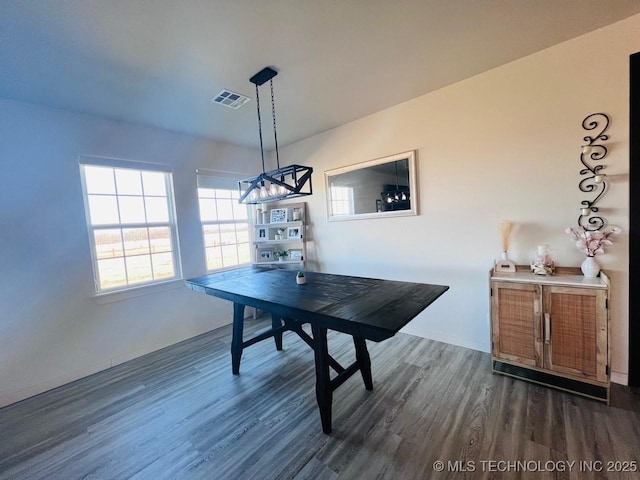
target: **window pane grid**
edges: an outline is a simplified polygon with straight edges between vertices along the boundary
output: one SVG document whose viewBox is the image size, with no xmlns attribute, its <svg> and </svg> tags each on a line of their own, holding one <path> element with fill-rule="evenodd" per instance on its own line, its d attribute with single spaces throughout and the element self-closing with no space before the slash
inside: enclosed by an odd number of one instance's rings
<svg viewBox="0 0 640 480">
<path fill-rule="evenodd" d="M 148 197 L 166 198 L 166 195 L 142 194 L 116 194 L 120 196 L 133 197 L 143 197 L 150 198 Z M 114 197 L 117 195 L 114 193 L 89 193 L 89 195 L 97 197 Z"/>
<path fill-rule="evenodd" d="M 97 284 L 96 288 L 99 292 L 158 282 L 177 277 L 177 265 L 174 253 L 175 224 L 171 194 L 171 179 L 168 173 L 142 170 L 124 169 L 83 165 L 84 183 L 87 200 L 89 228 L 92 241 Z"/>
<path fill-rule="evenodd" d="M 98 228 L 93 229 L 95 241 L 96 255 L 99 262 L 103 260 L 124 260 L 123 269 L 123 277 L 126 278 L 128 284 L 137 284 L 174 276 L 173 253 L 173 244 L 170 226 L 166 224 L 164 228 L 154 227 L 139 229 L 125 228 L 119 229 L 116 235 L 112 229 Z M 150 258 L 148 275 L 141 275 L 143 259 Z M 110 232 L 108 237 L 100 236 L 100 232 Z M 132 264 L 136 267 L 138 275 L 131 271 Z M 140 230 L 144 231 L 144 238 L 140 238 L 142 233 Z M 128 259 L 137 259 L 141 261 L 128 261 Z M 101 280 L 101 287 L 105 288 L 104 284 Z M 97 271 L 104 273 L 104 268 Z M 140 231 L 134 234 L 133 230 Z M 109 239 L 111 243 L 106 243 Z"/>
<path fill-rule="evenodd" d="M 236 190 L 204 188 L 198 188 L 200 212 L 204 241 L 207 270 L 213 270 L 241 265 L 250 263 L 249 226 L 247 206 L 237 204 L 237 194 Z"/>
</svg>

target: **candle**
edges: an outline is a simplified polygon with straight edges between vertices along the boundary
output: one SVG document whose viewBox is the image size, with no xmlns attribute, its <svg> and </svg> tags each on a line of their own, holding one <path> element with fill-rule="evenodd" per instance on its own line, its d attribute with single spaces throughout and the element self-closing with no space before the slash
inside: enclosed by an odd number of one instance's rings
<svg viewBox="0 0 640 480">
<path fill-rule="evenodd" d="M 605 175 L 599 174 L 594 176 L 594 181 L 596 184 L 600 184 L 604 182 Z"/>
<path fill-rule="evenodd" d="M 542 257 L 546 255 L 547 253 L 547 245 L 539 245 L 537 248 L 537 252 L 538 256 Z"/>
<path fill-rule="evenodd" d="M 590 208 L 589 208 L 586 207 L 581 209 L 581 215 L 585 216 L 590 215 L 591 212 Z"/>
</svg>

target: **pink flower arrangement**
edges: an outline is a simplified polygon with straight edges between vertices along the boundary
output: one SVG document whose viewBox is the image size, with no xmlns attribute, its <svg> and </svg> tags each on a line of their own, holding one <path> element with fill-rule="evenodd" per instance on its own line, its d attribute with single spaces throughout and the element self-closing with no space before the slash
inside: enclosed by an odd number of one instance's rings
<svg viewBox="0 0 640 480">
<path fill-rule="evenodd" d="M 578 249 L 579 249 L 589 257 L 594 257 L 595 255 L 604 253 L 604 246 L 612 245 L 612 241 L 609 239 L 612 235 L 621 233 L 621 229 L 617 227 L 611 227 L 610 231 L 606 232 L 598 230 L 590 231 L 581 226 L 574 228 L 568 228 L 564 231 L 571 235 Z"/>
</svg>

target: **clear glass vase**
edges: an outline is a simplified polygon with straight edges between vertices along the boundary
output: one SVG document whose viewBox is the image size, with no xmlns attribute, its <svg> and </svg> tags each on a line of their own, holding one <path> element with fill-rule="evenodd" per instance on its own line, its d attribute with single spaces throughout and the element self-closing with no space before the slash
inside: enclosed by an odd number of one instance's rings
<svg viewBox="0 0 640 480">
<path fill-rule="evenodd" d="M 555 269 L 555 265 L 549 254 L 547 245 L 538 245 L 536 253 L 532 258 L 531 263 L 531 270 L 533 274 L 540 275 L 553 275 Z"/>
</svg>

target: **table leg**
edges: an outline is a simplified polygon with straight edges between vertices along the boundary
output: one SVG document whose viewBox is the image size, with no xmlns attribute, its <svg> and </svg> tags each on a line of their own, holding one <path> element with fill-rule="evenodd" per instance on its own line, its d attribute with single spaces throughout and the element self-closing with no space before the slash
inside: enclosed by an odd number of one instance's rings
<svg viewBox="0 0 640 480">
<path fill-rule="evenodd" d="M 312 324 L 313 341 L 314 347 L 316 375 L 316 397 L 319 408 L 323 432 L 327 434 L 331 432 L 332 400 L 332 389 L 330 381 L 329 369 L 327 335 L 327 329 L 316 325 Z"/>
<path fill-rule="evenodd" d="M 245 304 L 234 303 L 234 311 L 233 328 L 231 348 L 232 362 L 232 374 L 239 374 L 240 363 L 242 354 L 243 344 L 243 330 L 244 314 Z"/>
<path fill-rule="evenodd" d="M 283 333 L 282 332 L 274 334 L 274 338 L 277 351 L 281 351 L 283 347 L 282 346 Z M 282 321 L 281 317 L 277 316 L 277 315 L 273 313 L 271 314 L 272 320 L 272 328 L 274 329 L 278 328 L 282 326 Z"/>
<path fill-rule="evenodd" d="M 355 346 L 356 356 L 365 386 L 366 390 L 372 390 L 373 388 L 370 357 L 366 345 L 366 339 L 354 336 L 353 337 L 354 344 Z"/>
</svg>

